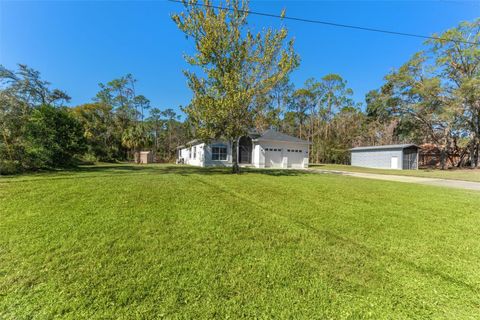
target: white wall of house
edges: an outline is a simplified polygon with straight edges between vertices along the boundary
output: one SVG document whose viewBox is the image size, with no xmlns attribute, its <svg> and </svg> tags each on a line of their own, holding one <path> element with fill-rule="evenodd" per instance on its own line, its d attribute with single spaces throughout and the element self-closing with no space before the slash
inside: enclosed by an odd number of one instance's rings
<svg viewBox="0 0 480 320">
<path fill-rule="evenodd" d="M 232 166 L 232 147 L 229 142 L 219 141 L 214 141 L 205 146 L 204 151 L 205 158 L 204 159 L 204 166 Z M 223 152 L 224 149 L 226 149 L 226 152 Z"/>
<path fill-rule="evenodd" d="M 200 143 L 181 149 L 181 150 L 180 154 L 183 159 L 185 164 L 187 164 L 197 166 L 204 166 L 204 151 L 205 143 Z"/>
<path fill-rule="evenodd" d="M 187 161 L 185 160 L 189 158 L 189 148 L 184 148 L 180 149 L 179 153 L 178 158 L 177 160 L 179 161 L 183 159 L 184 160 L 182 161 Z M 187 162 L 183 162 L 185 163 Z"/>
<path fill-rule="evenodd" d="M 252 153 L 253 151 L 252 160 L 252 165 L 255 167 L 259 168 L 263 168 L 264 166 L 264 158 L 263 149 L 260 144 L 256 143 L 257 142 L 252 142 L 253 144 L 253 148 Z"/>
</svg>

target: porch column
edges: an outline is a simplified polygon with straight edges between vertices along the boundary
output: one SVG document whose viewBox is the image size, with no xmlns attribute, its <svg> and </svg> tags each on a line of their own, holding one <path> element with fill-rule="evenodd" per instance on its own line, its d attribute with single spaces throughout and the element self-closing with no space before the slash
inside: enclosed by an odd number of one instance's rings
<svg viewBox="0 0 480 320">
<path fill-rule="evenodd" d="M 237 159 L 237 163 L 240 165 L 239 159 L 240 161 L 239 152 L 240 148 L 239 147 L 240 139 L 241 138 L 237 139 L 237 146 L 236 144 L 237 150 L 236 155 Z"/>
</svg>

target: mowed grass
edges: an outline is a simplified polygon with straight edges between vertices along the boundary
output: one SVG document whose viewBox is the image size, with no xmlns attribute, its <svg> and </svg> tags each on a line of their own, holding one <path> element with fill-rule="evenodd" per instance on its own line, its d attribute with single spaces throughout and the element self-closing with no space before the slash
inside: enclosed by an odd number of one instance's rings
<svg viewBox="0 0 480 320">
<path fill-rule="evenodd" d="M 402 170 L 388 169 L 381 169 L 369 168 L 337 164 L 313 164 L 308 167 L 317 169 L 332 170 L 367 173 L 384 174 L 421 177 L 430 178 L 434 178 L 480 182 L 480 169 L 471 169 L 465 168 L 459 169 L 455 168 L 443 170 L 437 169 Z"/>
<path fill-rule="evenodd" d="M 480 193 L 410 184 L 360 179 L 345 176 L 312 174 L 298 171 L 249 171 L 240 175 L 231 175 L 225 170 L 162 165 L 143 166 L 120 165 L 84 168 L 77 171 L 0 179 L 0 319 L 151 319 L 162 318 L 205 319 L 209 318 L 388 319 L 477 319 L 480 312 Z"/>
</svg>

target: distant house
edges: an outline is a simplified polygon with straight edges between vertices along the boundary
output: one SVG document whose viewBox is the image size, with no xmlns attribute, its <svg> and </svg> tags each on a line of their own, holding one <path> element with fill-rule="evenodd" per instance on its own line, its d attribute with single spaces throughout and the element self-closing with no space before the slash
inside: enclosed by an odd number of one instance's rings
<svg viewBox="0 0 480 320">
<path fill-rule="evenodd" d="M 252 133 L 239 139 L 237 153 L 239 164 L 243 166 L 250 166 L 260 168 L 308 168 L 309 146 L 309 142 L 295 137 L 284 134 L 272 129 L 261 133 Z M 211 141 L 207 143 L 200 140 L 193 140 L 183 146 L 177 147 L 177 162 L 198 166 L 232 166 L 232 146 L 230 142 L 221 140 Z"/>
<path fill-rule="evenodd" d="M 351 153 L 351 165 L 355 166 L 388 169 L 418 169 L 418 163 L 419 147 L 414 144 L 398 144 L 396 145 L 370 146 L 364 147 L 358 147 L 350 149 Z"/>
</svg>

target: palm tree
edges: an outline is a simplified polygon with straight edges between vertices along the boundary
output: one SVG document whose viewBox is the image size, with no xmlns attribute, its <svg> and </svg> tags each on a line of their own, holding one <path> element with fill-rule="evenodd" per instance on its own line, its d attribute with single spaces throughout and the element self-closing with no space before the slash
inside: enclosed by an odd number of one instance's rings
<svg viewBox="0 0 480 320">
<path fill-rule="evenodd" d="M 124 146 L 132 151 L 136 163 L 139 163 L 140 160 L 139 153 L 141 149 L 151 144 L 152 140 L 151 134 L 143 123 L 140 123 L 127 128 L 124 132 L 122 136 L 122 143 Z"/>
</svg>

